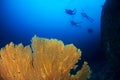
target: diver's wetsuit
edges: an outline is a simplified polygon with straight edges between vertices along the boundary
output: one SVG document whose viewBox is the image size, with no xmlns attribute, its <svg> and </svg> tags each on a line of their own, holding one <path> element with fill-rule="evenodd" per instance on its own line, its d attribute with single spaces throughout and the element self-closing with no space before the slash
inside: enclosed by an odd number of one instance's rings
<svg viewBox="0 0 120 80">
<path fill-rule="evenodd" d="M 66 14 L 73 15 L 75 15 L 77 11 L 75 7 L 73 10 L 67 9 L 65 9 Z"/>
<path fill-rule="evenodd" d="M 95 19 L 93 19 L 86 14 L 87 13 L 81 12 L 81 16 L 85 18 L 91 22 L 95 21 L 93 20 Z"/>
</svg>

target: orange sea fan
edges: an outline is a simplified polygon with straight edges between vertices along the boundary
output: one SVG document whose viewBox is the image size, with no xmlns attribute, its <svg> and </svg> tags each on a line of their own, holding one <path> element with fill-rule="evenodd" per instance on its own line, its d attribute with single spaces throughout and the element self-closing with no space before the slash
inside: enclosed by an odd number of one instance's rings
<svg viewBox="0 0 120 80">
<path fill-rule="evenodd" d="M 84 62 L 83 66 L 80 71 L 77 72 L 76 75 L 70 75 L 70 70 L 76 66 L 75 63 L 77 63 L 81 56 L 81 52 L 79 48 L 78 50 L 73 44 L 65 45 L 64 45 L 62 41 L 59 41 L 55 39 L 51 39 L 39 38 L 35 36 L 32 39 L 32 47 L 30 47 L 30 45 L 24 47 L 22 44 L 16 45 L 15 46 L 12 42 L 4 48 L 3 47 L 0 51 L 0 80 L 85 80 L 89 78 L 90 76 L 90 69 L 86 62 Z"/>
</svg>

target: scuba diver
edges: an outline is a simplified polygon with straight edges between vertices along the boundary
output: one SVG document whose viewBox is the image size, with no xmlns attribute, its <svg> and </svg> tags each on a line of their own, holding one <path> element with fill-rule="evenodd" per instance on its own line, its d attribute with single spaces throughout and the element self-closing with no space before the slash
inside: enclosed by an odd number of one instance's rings
<svg viewBox="0 0 120 80">
<path fill-rule="evenodd" d="M 88 28 L 87 32 L 88 30 L 88 33 L 93 33 L 93 29 L 92 28 Z"/>
<path fill-rule="evenodd" d="M 70 20 L 71 25 L 76 27 L 80 27 L 80 24 L 82 24 L 82 21 L 78 22 L 74 21 L 75 20 Z"/>
<path fill-rule="evenodd" d="M 75 7 L 73 10 L 69 9 L 65 9 L 66 14 L 73 15 L 75 15 L 77 11 Z"/>
<path fill-rule="evenodd" d="M 91 23 L 94 22 L 94 19 L 88 16 L 85 12 L 81 12 L 81 16 L 85 18 L 91 22 Z"/>
</svg>

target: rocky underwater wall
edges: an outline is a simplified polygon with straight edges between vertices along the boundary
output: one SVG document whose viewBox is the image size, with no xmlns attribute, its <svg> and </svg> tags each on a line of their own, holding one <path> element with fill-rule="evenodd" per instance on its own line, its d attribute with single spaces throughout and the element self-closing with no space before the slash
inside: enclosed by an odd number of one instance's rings
<svg viewBox="0 0 120 80">
<path fill-rule="evenodd" d="M 103 50 L 102 50 L 103 52 L 106 56 L 109 63 L 110 68 L 109 75 L 111 79 L 108 80 L 120 80 L 120 75 L 119 77 L 120 71 L 120 0 L 106 0 L 106 1 L 103 7 L 101 17 L 101 25 L 102 45 Z"/>
</svg>

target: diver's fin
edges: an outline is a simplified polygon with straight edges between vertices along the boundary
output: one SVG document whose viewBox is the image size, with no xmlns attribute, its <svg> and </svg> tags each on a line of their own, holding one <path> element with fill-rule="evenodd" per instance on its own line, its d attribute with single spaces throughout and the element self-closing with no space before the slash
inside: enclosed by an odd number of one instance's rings
<svg viewBox="0 0 120 80">
<path fill-rule="evenodd" d="M 92 24 L 94 21 L 94 19 L 90 17 L 88 17 L 88 19 Z"/>
</svg>

